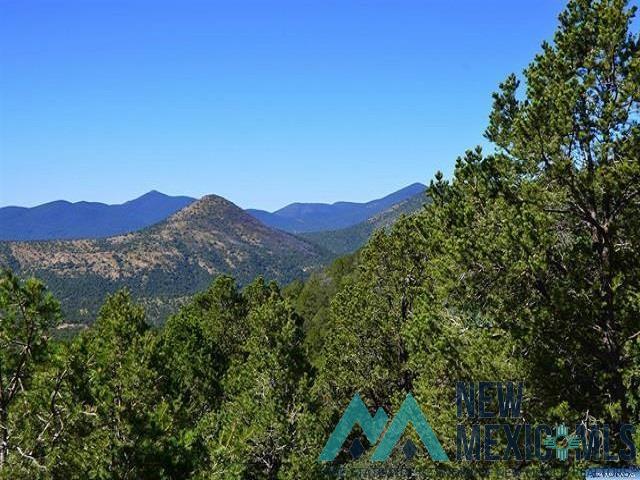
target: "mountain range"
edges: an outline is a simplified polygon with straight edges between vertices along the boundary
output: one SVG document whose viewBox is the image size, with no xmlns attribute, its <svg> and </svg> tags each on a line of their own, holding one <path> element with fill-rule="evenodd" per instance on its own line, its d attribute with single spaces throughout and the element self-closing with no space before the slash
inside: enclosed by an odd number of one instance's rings
<svg viewBox="0 0 640 480">
<path fill-rule="evenodd" d="M 164 318 L 164 311 L 183 298 L 205 287 L 213 277 L 222 274 L 232 274 L 240 284 L 247 283 L 258 275 L 284 283 L 294 278 L 302 278 L 312 269 L 324 263 L 328 254 L 316 245 L 288 233 L 268 227 L 220 196 L 208 195 L 196 201 L 159 223 L 136 232 L 100 239 L 12 242 L 0 242 L 0 265 L 7 266 L 23 275 L 33 275 L 43 280 L 62 302 L 66 316 L 76 322 L 87 323 L 92 320 L 105 294 L 127 286 L 147 307 L 153 317 Z"/>
<path fill-rule="evenodd" d="M 394 204 L 359 223 L 342 229 L 300 233 L 298 236 L 322 247 L 338 257 L 355 251 L 365 244 L 374 231 L 390 227 L 402 215 L 409 215 L 421 209 L 429 201 L 423 191 Z"/>
<path fill-rule="evenodd" d="M 364 221 L 392 206 L 409 198 L 423 193 L 427 187 L 420 183 L 414 183 L 384 197 L 364 203 L 346 202 L 337 202 L 332 204 L 318 203 L 293 203 L 273 212 L 269 212 L 262 210 L 248 209 L 247 212 L 267 225 L 293 233 L 315 232 L 329 230 L 335 230 L 351 226 Z"/>
<path fill-rule="evenodd" d="M 139 197 L 122 204 L 108 205 L 103 203 L 82 201 L 73 203 L 63 200 L 54 201 L 30 208 L 11 206 L 0 208 L 0 240 L 19 241 L 81 239 L 97 239 L 137 231 L 161 221 L 197 200 L 187 196 L 169 196 L 156 191 L 151 191 Z M 269 226 L 292 233 L 330 231 L 350 227 L 366 220 L 395 205 L 423 192 L 426 187 L 419 183 L 415 183 L 382 198 L 363 203 L 347 202 L 337 202 L 332 204 L 314 203 L 292 203 L 274 212 L 247 208 L 247 213 Z"/>
<path fill-rule="evenodd" d="M 196 199 L 185 196 L 169 196 L 156 191 L 152 191 L 133 200 L 117 205 L 108 205 L 103 203 L 82 201 L 74 203 L 62 200 L 52 202 L 29 208 L 12 206 L 0 208 L 0 240 L 40 240 L 63 239 L 99 238 L 126 233 L 138 230 L 158 222 L 192 203 Z"/>
<path fill-rule="evenodd" d="M 259 276 L 285 284 L 296 278 L 302 278 L 339 256 L 356 250 L 364 244 L 375 229 L 388 227 L 402 214 L 417 211 L 426 200 L 423 185 L 414 184 L 384 198 L 364 203 L 339 202 L 335 204 L 294 204 L 284 209 L 292 220 L 307 227 L 322 225 L 348 225 L 344 228 L 294 234 L 269 225 L 222 197 L 211 194 L 196 200 L 186 197 L 170 197 L 154 191 L 121 205 L 57 202 L 34 208 L 35 212 L 22 213 L 23 223 L 14 222 L 14 235 L 29 238 L 21 241 L 0 241 L 0 267 L 8 267 L 23 276 L 35 276 L 43 280 L 61 301 L 66 318 L 73 323 L 92 323 L 105 295 L 125 286 L 145 305 L 150 319 L 158 323 L 191 295 L 207 286 L 214 276 L 230 274 L 242 285 Z M 87 235 L 144 224 L 153 223 L 136 230 L 104 237 L 66 239 L 66 235 Z M 26 228 L 27 224 L 47 212 L 52 212 L 47 226 Z M 60 235 L 57 239 L 33 240 L 28 237 L 37 231 Z M 110 221 L 113 210 L 123 212 L 123 222 Z M 153 221 L 181 204 L 187 204 L 158 221 Z M 96 216 L 87 218 L 88 205 L 95 207 Z M 1 209 L 0 220 L 11 216 Z M 72 225 L 71 230 L 64 230 L 62 225 Z M 152 204 L 159 205 L 159 211 L 153 211 Z"/>
</svg>

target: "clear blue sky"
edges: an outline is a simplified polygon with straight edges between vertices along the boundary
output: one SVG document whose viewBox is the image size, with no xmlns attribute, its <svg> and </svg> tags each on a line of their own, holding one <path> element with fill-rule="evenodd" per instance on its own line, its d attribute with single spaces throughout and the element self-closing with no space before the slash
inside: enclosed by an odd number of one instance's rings
<svg viewBox="0 0 640 480">
<path fill-rule="evenodd" d="M 543 39 L 551 39 L 563 2 L 547 0 L 520 1 L 350 0 L 109 1 L 91 0 L 64 1 L 0 0 L 0 205 L 33 205 L 57 199 L 123 202 L 154 188 L 169 194 L 221 194 L 243 207 L 275 209 L 293 201 L 369 200 L 416 181 L 427 183 L 438 169 L 450 175 L 456 156 L 482 141 L 494 89 L 509 72 L 520 72 L 532 59 Z"/>
</svg>

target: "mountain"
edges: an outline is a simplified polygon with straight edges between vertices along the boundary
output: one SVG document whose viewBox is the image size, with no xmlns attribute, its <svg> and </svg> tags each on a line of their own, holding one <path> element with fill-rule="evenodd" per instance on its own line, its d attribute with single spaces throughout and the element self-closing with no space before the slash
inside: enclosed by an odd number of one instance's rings
<svg viewBox="0 0 640 480">
<path fill-rule="evenodd" d="M 337 256 L 354 251 L 364 244 L 374 230 L 390 226 L 401 214 L 416 211 L 425 201 L 423 184 L 414 184 L 385 197 L 365 203 L 338 202 L 332 205 L 299 203 L 290 205 L 268 216 L 299 224 L 300 233 L 296 235 L 266 225 L 254 211 L 244 211 L 224 198 L 212 194 L 197 200 L 186 197 L 171 197 L 154 191 L 121 205 L 81 202 L 54 202 L 32 208 L 8 207 L 0 210 L 0 238 L 23 238 L 29 241 L 0 241 L 0 267 L 8 267 L 22 275 L 34 275 L 45 281 L 62 303 L 66 318 L 75 323 L 91 323 L 106 294 L 126 286 L 146 305 L 151 320 L 160 321 L 193 293 L 204 288 L 216 274 L 231 274 L 243 285 L 259 275 L 285 283 L 301 277 Z M 341 225 L 345 223 L 350 226 L 322 231 L 304 231 L 314 225 Z M 123 230 L 127 231 L 113 236 L 105 232 Z M 52 236 L 60 238 L 55 240 L 34 240 Z"/>
<path fill-rule="evenodd" d="M 154 224 L 192 203 L 195 199 L 184 196 L 172 197 L 156 191 L 152 191 L 140 197 L 119 205 L 110 205 L 94 202 L 79 202 L 55 201 L 31 208 L 19 207 L 8 207 L 0 208 L 0 240 L 38 240 L 63 239 L 99 238 L 131 232 Z"/>
<path fill-rule="evenodd" d="M 241 283 L 247 283 L 259 275 L 284 283 L 303 276 L 326 259 L 326 252 L 312 243 L 281 231 L 269 228 L 232 203 L 219 196 L 209 195 L 193 203 L 159 223 L 136 232 L 100 239 L 16 242 L 0 242 L 0 266 L 9 267 L 21 275 L 34 275 L 42 279 L 61 301 L 67 318 L 74 322 L 90 323 L 106 294 L 127 286 L 147 307 L 152 318 L 161 319 L 186 297 L 206 286 L 214 276 L 227 273 L 232 275 Z"/>
<path fill-rule="evenodd" d="M 315 232 L 326 230 L 335 230 L 345 228 L 362 222 L 402 201 L 424 192 L 426 188 L 423 184 L 415 183 L 384 197 L 364 203 L 344 202 L 337 202 L 332 204 L 314 203 L 293 203 L 271 213 L 263 210 L 248 209 L 247 212 L 269 226 L 293 233 Z"/>
<path fill-rule="evenodd" d="M 409 215 L 421 209 L 429 200 L 423 191 L 403 200 L 376 214 L 364 221 L 344 229 L 301 233 L 297 235 L 308 240 L 331 252 L 336 256 L 344 255 L 355 251 L 365 244 L 374 231 L 391 226 L 402 215 Z"/>
</svg>

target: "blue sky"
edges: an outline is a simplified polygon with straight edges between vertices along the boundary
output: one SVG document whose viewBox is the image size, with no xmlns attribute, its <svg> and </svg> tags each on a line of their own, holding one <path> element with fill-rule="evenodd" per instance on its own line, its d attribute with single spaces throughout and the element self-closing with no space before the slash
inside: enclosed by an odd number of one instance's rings
<svg viewBox="0 0 640 480">
<path fill-rule="evenodd" d="M 58 199 L 120 203 L 155 188 L 169 194 L 203 195 L 216 192 L 243 207 L 275 209 L 293 201 L 362 201 L 377 197 L 416 181 L 427 183 L 438 169 L 450 174 L 456 157 L 482 141 L 494 89 L 509 72 L 520 72 L 532 59 L 542 40 L 552 38 L 563 2 L 546 0 L 524 1 L 343 0 L 115 1 L 86 0 L 70 1 L 1 0 L 0 5 L 0 205 L 32 205 Z"/>
</svg>

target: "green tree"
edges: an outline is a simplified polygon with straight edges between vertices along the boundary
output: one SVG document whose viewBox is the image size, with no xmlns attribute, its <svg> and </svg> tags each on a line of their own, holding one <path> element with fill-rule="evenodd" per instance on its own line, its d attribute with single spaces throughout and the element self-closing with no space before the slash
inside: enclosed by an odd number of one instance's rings
<svg viewBox="0 0 640 480">
<path fill-rule="evenodd" d="M 165 378 L 167 393 L 174 397 L 183 399 L 191 407 L 184 413 L 190 417 L 199 416 L 218 407 L 222 392 L 220 382 L 230 362 L 236 354 L 246 335 L 245 329 L 246 303 L 234 280 L 226 275 L 217 278 L 206 291 L 198 294 L 174 316 L 169 319 L 163 330 L 160 345 L 160 356 L 157 360 Z"/>
<path fill-rule="evenodd" d="M 511 245 L 522 250 L 521 262 L 529 263 L 522 271 L 527 284 L 509 284 L 511 290 L 531 288 L 525 304 L 530 305 L 535 319 L 517 319 L 523 330 L 519 338 L 529 344 L 536 364 L 540 367 L 538 387 L 557 400 L 563 391 L 577 409 L 624 421 L 630 421 L 632 413 L 626 393 L 624 372 L 630 365 L 627 342 L 640 328 L 638 296 L 640 289 L 638 250 L 640 239 L 640 128 L 638 121 L 640 94 L 640 41 L 629 28 L 636 9 L 623 0 L 573 0 L 560 17 L 560 26 L 552 44 L 544 43 L 541 53 L 525 71 L 526 89 L 518 96 L 519 83 L 515 76 L 508 77 L 496 95 L 487 136 L 497 147 L 497 154 L 485 162 L 495 169 L 487 174 L 487 179 L 511 210 L 525 220 L 524 236 L 513 238 Z M 523 240 L 540 240 L 534 245 L 526 245 Z M 543 371 L 552 372 L 552 383 Z M 542 229 L 549 229 L 553 234 L 545 235 Z"/>
<path fill-rule="evenodd" d="M 202 435 L 208 439 L 210 462 L 202 476 L 210 478 L 308 478 L 313 465 L 309 452 L 310 444 L 302 441 L 309 433 L 302 425 L 308 417 L 308 379 L 306 373 L 309 369 L 304 354 L 300 320 L 273 284 L 266 286 L 259 280 L 248 289 L 247 295 L 254 299 L 247 320 L 249 331 L 247 339 L 241 346 L 242 354 L 233 361 L 224 380 L 224 402 L 219 410 L 208 415 L 201 424 Z"/>
<path fill-rule="evenodd" d="M 84 453 L 82 464 L 76 466 L 75 475 L 95 478 L 148 479 L 169 478 L 171 473 L 171 459 L 168 453 L 167 439 L 170 433 L 171 423 L 169 404 L 160 394 L 158 387 L 158 375 L 151 362 L 156 348 L 156 336 L 146 323 L 144 310 L 133 302 L 127 291 L 120 291 L 107 298 L 93 327 L 77 339 L 71 347 L 70 358 L 71 372 L 69 380 L 73 386 L 74 404 L 83 406 L 79 418 L 74 424 L 75 434 L 88 448 L 72 450 L 70 454 Z"/>
<path fill-rule="evenodd" d="M 21 437 L 19 428 L 16 424 L 17 419 L 12 418 L 12 408 L 29 388 L 37 367 L 45 362 L 49 352 L 48 347 L 49 336 L 53 328 L 58 324 L 60 317 L 59 305 L 47 291 L 42 283 L 34 279 L 22 281 L 9 271 L 3 271 L 0 276 L 0 475 L 10 460 L 10 455 L 16 455 L 29 462 L 39 463 L 30 450 L 25 450 L 19 441 Z M 54 394 L 51 399 L 53 416 L 42 420 L 40 434 L 50 430 L 58 431 L 61 427 L 57 421 L 55 412 L 57 396 Z M 14 424 L 17 431 L 13 431 Z"/>
<path fill-rule="evenodd" d="M 160 385 L 164 396 L 170 400 L 177 449 L 173 454 L 174 461 L 186 473 L 202 468 L 207 456 L 203 441 L 198 432 L 198 424 L 201 418 L 219 409 L 223 396 L 222 382 L 229 365 L 239 354 L 246 335 L 246 324 L 247 304 L 233 279 L 227 276 L 222 276 L 215 279 L 207 290 L 198 294 L 174 316 L 170 317 L 162 332 L 154 360 L 161 379 Z"/>
<path fill-rule="evenodd" d="M 358 254 L 352 254 L 335 260 L 329 266 L 318 272 L 314 272 L 304 283 L 289 285 L 284 291 L 284 296 L 290 296 L 295 307 L 296 312 L 303 320 L 303 328 L 305 336 L 305 345 L 309 359 L 313 365 L 317 363 L 322 352 L 323 343 L 328 336 L 329 314 L 331 300 L 350 278 L 357 275 L 356 265 Z"/>
</svg>

